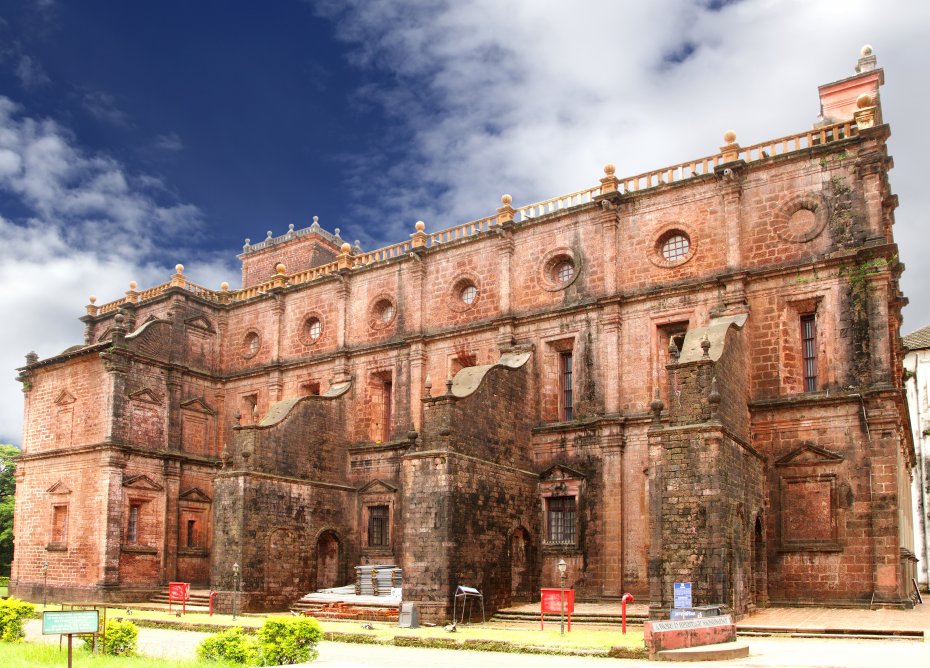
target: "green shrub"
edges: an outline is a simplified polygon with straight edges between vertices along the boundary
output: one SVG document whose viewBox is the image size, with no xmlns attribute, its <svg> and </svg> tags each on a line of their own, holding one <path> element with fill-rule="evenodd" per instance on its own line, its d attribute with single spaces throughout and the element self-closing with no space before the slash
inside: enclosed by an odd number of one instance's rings
<svg viewBox="0 0 930 668">
<path fill-rule="evenodd" d="M 9 584 L 10 577 L 8 576 L 0 576 L 0 587 L 7 587 Z"/>
<path fill-rule="evenodd" d="M 0 641 L 9 642 L 17 642 L 25 636 L 23 628 L 24 620 L 33 616 L 35 611 L 35 606 L 15 598 L 0 600 Z"/>
<path fill-rule="evenodd" d="M 258 665 L 258 641 L 253 637 L 245 635 L 241 627 L 234 627 L 209 636 L 200 643 L 197 648 L 197 654 L 200 659 L 208 661 L 226 661 L 249 665 Z"/>
<path fill-rule="evenodd" d="M 137 652 L 138 629 L 135 624 L 130 621 L 118 618 L 109 620 L 106 623 L 104 636 L 101 640 L 103 646 L 98 648 L 103 654 L 117 656 L 135 656 Z M 81 649 L 90 653 L 93 647 L 93 638 L 89 636 L 82 636 L 84 643 Z"/>
<path fill-rule="evenodd" d="M 306 617 L 296 617 L 292 618 L 268 618 L 257 632 L 260 645 L 262 665 L 287 665 L 306 662 L 316 659 L 318 655 L 316 645 L 322 638 L 322 631 L 317 620 Z"/>
<path fill-rule="evenodd" d="M 114 619 L 107 621 L 105 629 L 104 646 L 105 654 L 109 655 L 124 656 L 135 656 L 137 648 L 138 629 L 134 623 L 127 620 Z"/>
</svg>

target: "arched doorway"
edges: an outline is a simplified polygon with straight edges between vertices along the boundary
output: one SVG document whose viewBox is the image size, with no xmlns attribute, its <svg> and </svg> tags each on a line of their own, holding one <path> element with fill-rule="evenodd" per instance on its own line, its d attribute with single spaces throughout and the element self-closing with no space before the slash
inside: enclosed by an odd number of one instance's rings
<svg viewBox="0 0 930 668">
<path fill-rule="evenodd" d="M 340 574 L 340 542 L 333 531 L 324 531 L 318 538 L 316 548 L 316 590 L 325 589 L 339 586 Z"/>
<path fill-rule="evenodd" d="M 758 606 L 765 605 L 767 602 L 765 532 L 761 512 L 756 517 L 754 527 L 753 539 L 752 572 L 753 602 Z"/>
<path fill-rule="evenodd" d="M 511 598 L 515 601 L 530 601 L 532 594 L 532 588 L 529 552 L 529 534 L 523 527 L 517 527 L 512 533 L 510 539 L 511 583 Z"/>
</svg>

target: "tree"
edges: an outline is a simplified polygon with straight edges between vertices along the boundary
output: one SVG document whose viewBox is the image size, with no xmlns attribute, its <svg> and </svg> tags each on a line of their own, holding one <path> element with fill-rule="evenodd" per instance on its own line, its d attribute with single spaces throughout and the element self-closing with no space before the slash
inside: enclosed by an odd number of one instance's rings
<svg viewBox="0 0 930 668">
<path fill-rule="evenodd" d="M 9 575 L 13 554 L 13 519 L 15 484 L 15 458 L 20 455 L 20 451 L 16 446 L 8 444 L 0 444 L 0 576 Z"/>
</svg>

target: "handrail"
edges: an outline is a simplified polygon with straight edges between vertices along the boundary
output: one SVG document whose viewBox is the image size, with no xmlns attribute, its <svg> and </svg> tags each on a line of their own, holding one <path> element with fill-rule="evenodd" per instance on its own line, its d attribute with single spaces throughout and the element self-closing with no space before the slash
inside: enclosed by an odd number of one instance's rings
<svg viewBox="0 0 930 668">
<path fill-rule="evenodd" d="M 730 160 L 735 155 L 746 162 L 755 162 L 858 136 L 858 129 L 855 121 L 845 121 L 743 147 L 733 144 L 724 148 Z M 181 275 L 175 275 L 172 281 L 116 300 L 95 308 L 89 307 L 89 312 L 102 315 L 115 311 L 123 304 L 145 301 L 163 294 L 169 287 L 176 286 L 205 299 L 219 303 L 241 302 L 256 297 L 281 284 L 280 280 L 273 280 L 238 290 L 215 291 L 188 281 Z M 617 188 L 620 193 L 633 193 L 713 173 L 714 168 L 725 161 L 725 153 L 716 154 L 631 176 L 616 179 Z M 603 184 L 513 209 L 518 222 L 530 221 L 550 213 L 566 210 L 589 203 L 602 193 Z M 435 232 L 426 235 L 426 246 L 433 247 L 488 232 L 500 224 L 497 216 L 489 216 Z M 352 254 L 345 266 L 356 268 L 394 259 L 408 254 L 413 247 L 412 241 L 405 241 L 371 251 Z M 339 260 L 286 276 L 283 281 L 290 286 L 308 283 L 339 270 L 342 265 Z M 262 247 L 269 241 L 274 243 L 305 233 L 291 230 L 288 234 L 251 246 L 252 250 Z M 313 229 L 322 231 L 315 219 Z"/>
</svg>

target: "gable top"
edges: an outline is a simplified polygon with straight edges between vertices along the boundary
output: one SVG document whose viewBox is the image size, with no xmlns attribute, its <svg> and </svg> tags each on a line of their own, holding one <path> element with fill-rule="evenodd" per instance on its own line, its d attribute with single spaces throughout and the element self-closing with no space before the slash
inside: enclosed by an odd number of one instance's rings
<svg viewBox="0 0 930 668">
<path fill-rule="evenodd" d="M 562 465 L 554 465 L 539 474 L 540 480 L 544 481 L 555 480 L 579 480 L 587 478 L 583 473 Z"/>
<path fill-rule="evenodd" d="M 125 478 L 123 482 L 123 486 L 138 489 L 154 491 L 159 491 L 163 490 L 163 487 L 144 474 L 138 474 Z"/>
<path fill-rule="evenodd" d="M 359 489 L 359 493 L 367 493 L 388 492 L 392 493 L 396 492 L 398 488 L 386 482 L 379 479 L 375 479 L 364 485 L 363 487 Z"/>
<path fill-rule="evenodd" d="M 201 397 L 195 397 L 182 402 L 181 403 L 181 408 L 206 413 L 214 416 L 217 412 Z"/>
<path fill-rule="evenodd" d="M 179 494 L 179 499 L 187 501 L 192 501 L 208 503 L 213 500 L 202 490 L 196 487 L 193 487 Z"/>
<path fill-rule="evenodd" d="M 186 319 L 185 324 L 191 328 L 198 329 L 211 333 L 215 333 L 212 323 L 208 319 L 201 315 L 196 315 L 196 316 Z"/>
<path fill-rule="evenodd" d="M 62 390 L 55 399 L 54 403 L 58 405 L 66 405 L 74 403 L 76 401 L 75 397 L 66 390 Z"/>
<path fill-rule="evenodd" d="M 813 465 L 842 462 L 844 459 L 841 455 L 816 446 L 811 443 L 806 443 L 775 462 L 775 466 L 796 466 Z"/>
<path fill-rule="evenodd" d="M 153 390 L 149 388 L 145 388 L 132 392 L 128 395 L 130 399 L 146 403 L 157 404 L 161 404 L 161 397 Z"/>
<path fill-rule="evenodd" d="M 59 494 L 61 495 L 70 494 L 71 492 L 70 488 L 66 485 L 60 480 L 59 480 L 46 490 L 47 493 L 52 494 Z"/>
</svg>

